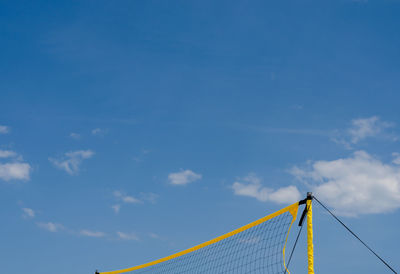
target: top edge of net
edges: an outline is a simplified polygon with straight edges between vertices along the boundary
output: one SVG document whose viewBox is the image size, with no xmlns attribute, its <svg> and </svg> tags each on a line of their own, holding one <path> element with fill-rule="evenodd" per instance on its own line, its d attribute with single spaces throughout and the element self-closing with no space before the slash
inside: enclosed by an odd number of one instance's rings
<svg viewBox="0 0 400 274">
<path fill-rule="evenodd" d="M 204 242 L 200 244 L 190 248 L 168 256 L 163 258 L 140 265 L 125 269 L 118 270 L 114 271 L 105 272 L 101 272 L 98 274 L 116 274 L 129 272 L 141 269 L 155 265 L 182 256 L 200 249 L 218 242 L 235 235 L 258 225 L 287 212 L 291 213 L 292 216 L 295 220 L 296 218 L 299 205 L 303 204 L 303 201 L 307 200 L 308 198 L 295 203 L 281 209 L 268 215 L 246 225 L 208 241 Z"/>
</svg>

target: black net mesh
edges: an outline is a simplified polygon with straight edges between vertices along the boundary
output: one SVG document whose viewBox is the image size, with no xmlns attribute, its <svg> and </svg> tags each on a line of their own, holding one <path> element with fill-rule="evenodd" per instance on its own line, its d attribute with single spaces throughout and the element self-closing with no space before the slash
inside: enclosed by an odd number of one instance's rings
<svg viewBox="0 0 400 274">
<path fill-rule="evenodd" d="M 288 211 L 287 211 L 275 217 L 229 237 L 186 254 L 177 257 L 154 265 L 131 271 L 115 272 L 108 272 L 111 273 L 157 274 L 212 273 L 253 273 L 274 274 L 285 273 L 283 251 L 291 224 L 295 217 Z"/>
</svg>

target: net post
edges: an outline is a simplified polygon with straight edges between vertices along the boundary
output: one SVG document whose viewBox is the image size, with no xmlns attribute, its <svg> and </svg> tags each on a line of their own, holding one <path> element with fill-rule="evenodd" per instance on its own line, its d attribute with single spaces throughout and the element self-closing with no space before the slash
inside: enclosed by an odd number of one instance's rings
<svg viewBox="0 0 400 274">
<path fill-rule="evenodd" d="M 314 260 L 313 239 L 313 235 L 312 214 L 312 199 L 313 197 L 311 192 L 308 192 L 307 195 L 306 205 L 307 211 L 307 248 L 308 268 L 308 274 L 314 274 Z"/>
</svg>

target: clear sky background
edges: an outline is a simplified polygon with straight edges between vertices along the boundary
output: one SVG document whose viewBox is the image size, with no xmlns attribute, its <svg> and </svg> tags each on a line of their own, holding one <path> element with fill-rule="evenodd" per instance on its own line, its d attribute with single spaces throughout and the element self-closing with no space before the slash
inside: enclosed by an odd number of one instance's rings
<svg viewBox="0 0 400 274">
<path fill-rule="evenodd" d="M 399 237 L 400 215 L 400 76 L 400 2 L 375 0 L 301 1 L 0 1 L 0 270 L 8 274 L 83 274 L 129 267 L 185 249 L 243 225 L 304 197 L 309 190 L 342 217 L 344 221 L 396 268 L 400 269 Z M 315 266 L 317 273 L 391 273 L 319 207 L 315 204 Z M 296 251 L 291 269 L 293 273 L 305 273 L 305 247 L 302 243 Z"/>
</svg>

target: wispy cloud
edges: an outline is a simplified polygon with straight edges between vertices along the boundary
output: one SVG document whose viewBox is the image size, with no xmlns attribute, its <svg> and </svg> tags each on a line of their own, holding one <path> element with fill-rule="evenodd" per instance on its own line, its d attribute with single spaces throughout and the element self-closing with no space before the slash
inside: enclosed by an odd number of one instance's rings
<svg viewBox="0 0 400 274">
<path fill-rule="evenodd" d="M 333 130 L 312 129 L 313 128 L 288 128 L 272 127 L 256 125 L 251 125 L 235 124 L 234 127 L 237 127 L 241 129 L 248 130 L 256 131 L 260 132 L 278 134 L 283 134 L 304 135 L 328 136 L 326 137 L 332 136 Z"/>
<path fill-rule="evenodd" d="M 296 186 L 290 186 L 284 187 L 274 190 L 270 188 L 264 187 L 261 183 L 261 179 L 253 173 L 233 183 L 232 188 L 235 195 L 251 197 L 263 202 L 269 201 L 281 204 L 285 204 L 292 203 L 297 201 L 301 199 L 301 195 Z"/>
<path fill-rule="evenodd" d="M 368 137 L 372 137 L 376 136 L 387 128 L 395 126 L 393 123 L 382 121 L 378 116 L 372 116 L 374 117 L 367 118 L 353 119 L 351 123 L 352 127 L 348 131 L 350 135 L 352 144 L 355 144 L 364 139 Z"/>
<path fill-rule="evenodd" d="M 139 237 L 134 232 L 126 233 L 118 231 L 116 232 L 118 236 L 121 240 L 130 240 L 139 241 Z"/>
<path fill-rule="evenodd" d="M 117 199 L 118 200 L 124 203 L 142 203 L 142 201 L 132 196 L 127 195 L 123 193 L 120 191 L 114 191 L 113 194 Z"/>
<path fill-rule="evenodd" d="M 96 128 L 92 130 L 91 129 L 91 134 L 94 135 L 99 135 L 97 136 L 101 135 L 104 135 L 109 131 L 106 129 Z"/>
<path fill-rule="evenodd" d="M 79 234 L 83 236 L 99 238 L 104 237 L 107 235 L 104 232 L 88 230 L 81 230 Z"/>
<path fill-rule="evenodd" d="M 383 121 L 377 116 L 371 116 L 373 117 L 359 118 L 351 120 L 349 128 L 343 130 L 339 129 L 333 129 L 327 130 L 321 129 L 301 128 L 269 127 L 267 126 L 253 125 L 233 124 L 234 127 L 242 129 L 274 134 L 281 134 L 325 136 L 335 142 L 344 146 L 349 149 L 352 149 L 354 145 L 368 138 L 378 138 L 395 141 L 399 138 L 387 130 L 395 126 L 395 124 L 391 122 Z"/>
<path fill-rule="evenodd" d="M 153 239 L 160 239 L 161 238 L 158 234 L 154 233 L 150 232 L 152 233 L 148 233 L 149 237 Z"/>
<path fill-rule="evenodd" d="M 35 217 L 35 215 L 36 215 L 34 210 L 30 208 L 22 208 L 23 213 L 22 216 L 23 218 L 27 219 L 31 219 Z"/>
<path fill-rule="evenodd" d="M 375 158 L 364 151 L 357 151 L 351 157 L 328 161 L 317 161 L 309 164 L 304 168 L 294 167 L 291 171 L 291 173 L 313 190 L 314 194 L 341 215 L 354 216 L 362 214 L 368 214 L 390 212 L 396 209 L 400 208 L 400 167 L 396 165 L 386 164 Z"/>
<path fill-rule="evenodd" d="M 393 153 L 392 154 L 393 158 L 392 163 L 397 164 L 395 165 L 400 165 L 400 153 L 395 152 Z"/>
<path fill-rule="evenodd" d="M 10 128 L 8 126 L 0 125 L 0 134 L 6 134 L 10 132 Z"/>
<path fill-rule="evenodd" d="M 60 224 L 55 223 L 51 222 L 46 222 L 48 223 L 42 222 L 36 222 L 37 226 L 50 232 L 57 232 L 65 228 Z"/>
<path fill-rule="evenodd" d="M 170 184 L 175 185 L 182 185 L 180 186 L 186 185 L 190 183 L 201 179 L 203 175 L 199 174 L 198 174 L 190 170 L 182 170 L 182 171 L 174 173 L 170 173 L 168 176 L 168 181 L 169 179 Z"/>
<path fill-rule="evenodd" d="M 335 135 L 331 139 L 335 142 L 344 146 L 349 149 L 353 149 L 353 146 L 364 140 L 368 138 L 380 138 L 392 140 L 397 140 L 397 137 L 392 134 L 387 133 L 386 130 L 389 128 L 394 127 L 394 123 L 383 121 L 377 116 L 373 116 L 368 118 L 359 118 L 351 120 L 351 126 L 347 129 L 343 131 L 337 130 Z"/>
<path fill-rule="evenodd" d="M 111 206 L 111 207 L 117 215 L 120 211 L 122 206 L 121 204 L 142 204 L 146 202 L 148 202 L 154 204 L 156 203 L 159 196 L 158 194 L 152 193 L 146 193 L 142 192 L 139 194 L 139 198 L 132 196 L 128 195 L 121 191 L 117 190 L 113 192 L 113 196 L 114 196 L 117 202 L 118 203 Z"/>
<path fill-rule="evenodd" d="M 45 230 L 53 233 L 58 232 L 66 232 L 70 234 L 70 235 L 90 237 L 97 238 L 102 238 L 107 236 L 107 234 L 103 232 L 99 231 L 95 231 L 86 229 L 79 230 L 81 231 L 74 230 L 67 228 L 61 224 L 52 222 L 36 222 L 36 225 L 41 228 Z"/>
<path fill-rule="evenodd" d="M 114 204 L 116 205 L 112 205 L 111 207 L 114 211 L 117 215 L 120 211 L 121 207 L 121 205 L 119 204 Z"/>
<path fill-rule="evenodd" d="M 140 200 L 139 199 L 132 196 L 130 196 L 122 192 L 122 191 L 117 190 L 113 192 L 113 196 L 114 196 L 118 203 L 111 206 L 111 207 L 117 215 L 120 211 L 122 206 L 121 203 L 126 204 L 140 204 L 144 202 Z"/>
<path fill-rule="evenodd" d="M 301 110 L 305 107 L 303 105 L 299 104 L 295 104 L 293 105 L 289 108 L 297 110 Z"/>
<path fill-rule="evenodd" d="M 69 137 L 73 139 L 77 140 L 81 139 L 81 135 L 77 133 L 70 133 Z"/>
<path fill-rule="evenodd" d="M 134 161 L 140 163 L 138 162 L 143 162 L 145 156 L 149 154 L 151 151 L 147 149 L 142 149 L 140 153 L 140 155 L 137 155 L 132 158 Z"/>
<path fill-rule="evenodd" d="M 0 150 L 0 158 L 14 158 L 18 156 L 18 154 L 16 152 L 8 150 Z"/>
<path fill-rule="evenodd" d="M 158 194 L 152 193 L 151 192 L 147 193 L 141 192 L 140 195 L 140 199 L 143 201 L 148 202 L 154 204 L 156 203 L 159 196 Z"/>
<path fill-rule="evenodd" d="M 83 160 L 91 158 L 95 153 L 91 150 L 80 150 L 76 151 L 73 151 L 65 153 L 65 156 L 59 159 L 51 158 L 49 158 L 49 161 L 55 165 L 57 167 L 65 171 L 69 174 L 71 175 L 75 175 L 79 173 L 80 166 Z"/>
</svg>

